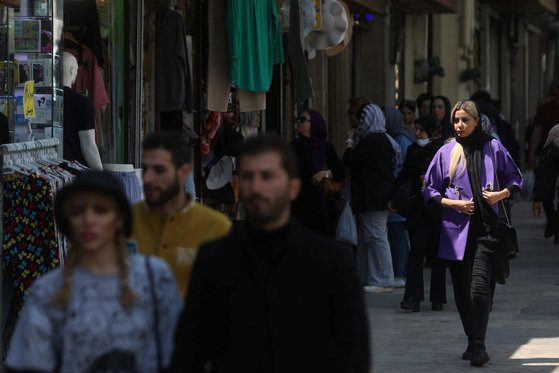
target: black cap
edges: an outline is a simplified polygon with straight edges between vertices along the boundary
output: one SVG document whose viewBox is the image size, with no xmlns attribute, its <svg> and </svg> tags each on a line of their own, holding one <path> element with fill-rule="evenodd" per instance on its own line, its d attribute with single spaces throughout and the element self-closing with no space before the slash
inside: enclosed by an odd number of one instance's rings
<svg viewBox="0 0 559 373">
<path fill-rule="evenodd" d="M 107 172 L 101 171 L 87 171 L 79 174 L 75 179 L 74 182 L 62 188 L 57 194 L 55 200 L 55 219 L 60 230 L 64 235 L 69 236 L 68 218 L 64 212 L 64 207 L 69 197 L 78 191 L 85 190 L 104 192 L 112 196 L 117 201 L 123 217 L 123 233 L 127 238 L 131 234 L 132 222 L 132 215 L 131 208 L 121 183 L 119 179 Z"/>
</svg>

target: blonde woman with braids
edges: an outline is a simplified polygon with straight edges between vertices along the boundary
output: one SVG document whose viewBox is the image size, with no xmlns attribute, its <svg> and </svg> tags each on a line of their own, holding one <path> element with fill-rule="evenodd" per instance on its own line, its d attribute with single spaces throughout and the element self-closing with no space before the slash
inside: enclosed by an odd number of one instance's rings
<svg viewBox="0 0 559 373">
<path fill-rule="evenodd" d="M 160 258 L 126 254 L 124 244 L 131 230 L 131 210 L 119 181 L 110 174 L 98 171 L 91 171 L 78 175 L 74 183 L 64 188 L 58 193 L 55 203 L 55 217 L 59 228 L 68 237 L 70 245 L 64 267 L 51 271 L 33 284 L 11 341 L 6 363 L 9 372 L 109 372 L 156 372 L 170 363 L 174 331 L 181 305 L 179 294 L 171 271 Z"/>
<path fill-rule="evenodd" d="M 470 361 L 471 365 L 482 366 L 490 360 L 485 347 L 485 337 L 488 323 L 491 294 L 490 288 L 492 280 L 504 281 L 508 270 L 508 250 L 502 250 L 495 237 L 495 230 L 501 213 L 498 202 L 510 197 L 511 193 L 519 191 L 522 185 L 522 176 L 510 155 L 501 143 L 483 132 L 480 121 L 480 112 L 473 101 L 459 101 L 450 114 L 456 137 L 445 145 L 437 152 L 426 173 L 423 193 L 425 201 L 440 204 L 443 208 L 442 226 L 439 247 L 439 256 L 443 259 L 447 260 L 453 283 L 455 299 L 465 333 L 468 337 L 468 346 L 461 358 Z"/>
</svg>

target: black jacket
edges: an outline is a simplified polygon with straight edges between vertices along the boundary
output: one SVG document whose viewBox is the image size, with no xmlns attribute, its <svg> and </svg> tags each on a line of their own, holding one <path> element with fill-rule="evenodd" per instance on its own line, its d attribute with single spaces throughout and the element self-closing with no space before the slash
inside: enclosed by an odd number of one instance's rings
<svg viewBox="0 0 559 373">
<path fill-rule="evenodd" d="M 209 366 L 212 373 L 240 372 L 287 373 L 329 372 L 366 373 L 369 368 L 369 347 L 368 328 L 362 294 L 354 267 L 354 260 L 350 251 L 335 242 L 310 233 L 292 222 L 271 247 L 254 247 L 263 244 L 248 228 L 201 247 L 193 271 L 184 310 L 178 324 L 171 372 L 205 372 L 204 367 Z M 261 260 L 269 254 L 270 260 Z"/>
<path fill-rule="evenodd" d="M 307 147 L 299 146 L 296 141 L 293 145 L 297 161 L 298 169 L 302 184 L 302 189 L 297 199 L 293 205 L 293 213 L 304 227 L 316 233 L 322 234 L 333 237 L 335 230 L 335 224 L 338 218 L 336 209 L 333 202 L 325 199 L 320 187 L 312 184 L 311 152 Z M 344 168 L 343 164 L 337 155 L 336 151 L 331 143 L 327 141 L 326 146 L 326 163 L 325 168 L 331 170 L 335 181 L 342 181 L 344 178 Z"/>
<path fill-rule="evenodd" d="M 355 148 L 347 148 L 344 154 L 343 161 L 349 166 L 351 175 L 351 204 L 354 212 L 359 213 L 371 211 L 378 211 L 387 210 L 387 205 L 390 198 L 394 180 L 393 171 L 393 164 L 394 150 L 390 142 L 384 133 L 371 133 L 364 137 Z"/>
<path fill-rule="evenodd" d="M 549 197 L 553 198 L 557 178 L 559 175 L 559 148 L 553 143 L 543 148 L 539 156 L 538 165 L 535 174 L 534 193 L 533 200 L 536 202 L 541 202 Z"/>
<path fill-rule="evenodd" d="M 409 145 L 402 169 L 394 184 L 394 192 L 402 190 L 409 193 L 412 201 L 412 205 L 409 209 L 407 216 L 409 218 L 417 217 L 421 216 L 425 208 L 424 200 L 422 194 L 422 190 L 425 174 L 432 160 L 437 152 L 443 144 L 441 139 L 437 139 L 422 147 L 416 144 Z"/>
</svg>

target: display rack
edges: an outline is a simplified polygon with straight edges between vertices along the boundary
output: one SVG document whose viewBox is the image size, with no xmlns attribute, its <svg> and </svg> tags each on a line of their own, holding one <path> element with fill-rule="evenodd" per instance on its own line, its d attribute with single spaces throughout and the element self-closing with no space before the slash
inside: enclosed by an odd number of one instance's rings
<svg viewBox="0 0 559 373">
<path fill-rule="evenodd" d="M 4 14 L 0 14 L 0 29 L 2 33 L 0 40 L 0 110 L 7 118 L 10 130 L 11 142 L 18 142 L 51 138 L 58 138 L 62 145 L 63 109 L 63 91 L 61 75 L 61 44 L 63 21 L 63 8 L 62 1 L 44 0 L 22 0 L 17 12 L 10 8 L 5 8 Z M 33 81 L 33 91 L 25 98 L 25 84 Z M 25 112 L 31 113 L 29 106 L 32 99 L 33 114 L 29 116 Z"/>
</svg>

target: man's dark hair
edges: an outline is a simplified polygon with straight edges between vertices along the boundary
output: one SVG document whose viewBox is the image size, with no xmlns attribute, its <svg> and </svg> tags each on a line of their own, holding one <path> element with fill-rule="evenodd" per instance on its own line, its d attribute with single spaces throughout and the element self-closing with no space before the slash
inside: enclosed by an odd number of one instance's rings
<svg viewBox="0 0 559 373">
<path fill-rule="evenodd" d="M 421 107 L 423 102 L 427 100 L 431 101 L 433 100 L 433 96 L 431 94 L 427 93 L 422 93 L 417 97 L 416 102 L 418 108 Z"/>
<path fill-rule="evenodd" d="M 490 105 L 492 100 L 491 96 L 489 92 L 482 90 L 480 90 L 471 95 L 470 100 L 477 102 L 482 102 L 487 105 Z"/>
<path fill-rule="evenodd" d="M 187 137 L 180 133 L 162 131 L 149 134 L 145 137 L 142 143 L 142 151 L 157 150 L 165 150 L 171 153 L 173 163 L 177 168 L 191 161 L 191 149 L 189 145 L 189 141 Z"/>
<path fill-rule="evenodd" d="M 280 155 L 282 168 L 286 171 L 290 178 L 295 178 L 298 176 L 296 159 L 291 147 L 282 140 L 279 136 L 272 134 L 265 134 L 249 138 L 244 144 L 238 156 L 237 163 L 239 165 L 242 158 L 246 156 L 253 156 L 271 152 L 276 153 Z"/>
</svg>

